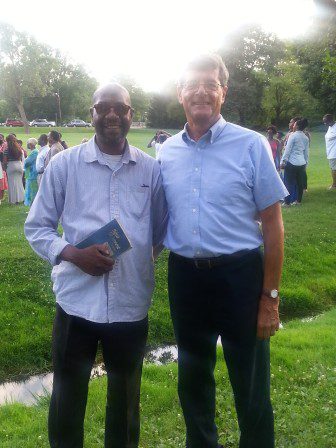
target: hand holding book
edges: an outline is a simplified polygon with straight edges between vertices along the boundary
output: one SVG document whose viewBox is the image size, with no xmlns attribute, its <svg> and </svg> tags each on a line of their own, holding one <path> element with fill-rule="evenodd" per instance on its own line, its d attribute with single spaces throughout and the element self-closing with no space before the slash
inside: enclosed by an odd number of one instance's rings
<svg viewBox="0 0 336 448">
<path fill-rule="evenodd" d="M 88 247 L 82 249 L 69 245 L 64 248 L 59 257 L 63 260 L 68 261 L 74 264 L 78 267 L 84 272 L 93 276 L 99 276 L 104 274 L 112 270 L 115 262 L 115 260 L 110 257 L 110 252 L 105 243 L 103 244 L 95 244 Z"/>
<path fill-rule="evenodd" d="M 113 260 L 132 247 L 127 237 L 122 228 L 116 219 L 115 219 L 93 233 L 88 237 L 74 247 L 70 245 L 66 247 L 60 254 L 60 258 L 73 263 L 86 273 L 95 276 L 104 274 L 112 270 L 115 261 Z"/>
</svg>

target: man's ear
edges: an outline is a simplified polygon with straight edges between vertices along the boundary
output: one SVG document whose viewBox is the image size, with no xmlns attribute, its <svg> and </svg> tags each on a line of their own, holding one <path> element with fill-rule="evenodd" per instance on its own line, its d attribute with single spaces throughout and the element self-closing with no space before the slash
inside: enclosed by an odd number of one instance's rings
<svg viewBox="0 0 336 448">
<path fill-rule="evenodd" d="M 93 117 L 93 107 L 90 107 L 90 113 L 92 119 Z"/>
<path fill-rule="evenodd" d="M 223 89 L 222 104 L 225 102 L 226 95 L 228 90 L 228 86 L 223 86 L 222 89 Z"/>
<path fill-rule="evenodd" d="M 183 104 L 182 95 L 182 87 L 178 85 L 177 88 L 177 94 L 178 100 L 180 104 Z"/>
</svg>

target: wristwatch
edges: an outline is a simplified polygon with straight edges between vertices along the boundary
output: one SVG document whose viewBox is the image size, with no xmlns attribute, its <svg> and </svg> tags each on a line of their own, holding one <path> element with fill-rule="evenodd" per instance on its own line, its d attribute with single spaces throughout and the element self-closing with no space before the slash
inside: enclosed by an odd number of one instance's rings
<svg viewBox="0 0 336 448">
<path fill-rule="evenodd" d="M 272 290 L 266 289 L 265 288 L 262 290 L 262 294 L 265 295 L 270 298 L 274 300 L 278 298 L 279 296 L 279 291 L 276 289 L 270 289 Z"/>
</svg>

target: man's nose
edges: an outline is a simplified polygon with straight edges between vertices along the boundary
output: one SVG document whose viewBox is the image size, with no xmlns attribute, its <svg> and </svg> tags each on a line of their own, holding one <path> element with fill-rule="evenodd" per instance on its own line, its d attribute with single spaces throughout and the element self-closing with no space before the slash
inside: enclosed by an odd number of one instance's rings
<svg viewBox="0 0 336 448">
<path fill-rule="evenodd" d="M 206 89 L 205 88 L 204 83 L 202 83 L 200 82 L 197 87 L 195 91 L 195 93 L 206 93 Z"/>
<path fill-rule="evenodd" d="M 119 116 L 118 115 L 115 111 L 114 107 L 110 107 L 109 111 L 106 113 L 105 117 L 114 118 L 118 118 L 119 120 Z"/>
</svg>

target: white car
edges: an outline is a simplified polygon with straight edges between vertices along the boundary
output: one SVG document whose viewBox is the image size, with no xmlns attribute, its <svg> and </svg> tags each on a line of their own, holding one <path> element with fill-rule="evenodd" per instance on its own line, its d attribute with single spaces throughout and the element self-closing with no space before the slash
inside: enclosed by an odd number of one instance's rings
<svg viewBox="0 0 336 448">
<path fill-rule="evenodd" d="M 46 119 L 34 119 L 30 124 L 31 127 L 55 127 L 56 125 L 57 124 L 53 121 L 50 121 Z"/>
</svg>

